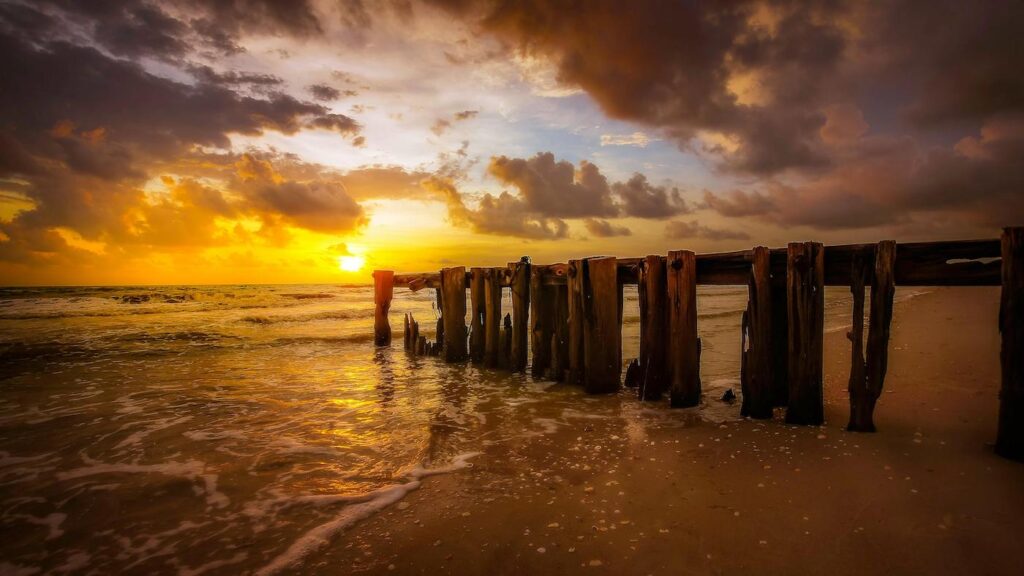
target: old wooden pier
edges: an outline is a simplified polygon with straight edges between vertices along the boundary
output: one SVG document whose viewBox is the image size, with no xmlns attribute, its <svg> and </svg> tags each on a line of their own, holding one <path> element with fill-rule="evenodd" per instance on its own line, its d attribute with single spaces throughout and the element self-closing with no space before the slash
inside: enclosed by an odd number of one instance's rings
<svg viewBox="0 0 1024 576">
<path fill-rule="evenodd" d="M 448 362 L 469 361 L 491 367 L 530 372 L 535 377 L 581 385 L 589 393 L 617 392 L 623 383 L 621 341 L 623 284 L 638 284 L 641 326 L 639 356 L 626 366 L 625 385 L 635 387 L 641 400 L 658 400 L 667 394 L 673 407 L 696 406 L 700 400 L 700 339 L 697 332 L 696 285 L 747 285 L 749 292 L 748 306 L 742 316 L 741 413 L 752 418 L 772 418 L 775 407 L 784 407 L 788 423 L 817 425 L 823 423 L 824 286 L 848 286 L 853 296 L 848 430 L 874 432 L 873 412 L 885 379 L 895 286 L 1002 286 L 1000 315 L 1002 378 L 996 451 L 1003 456 L 1024 461 L 1024 228 L 1006 228 L 1001 239 L 897 244 L 891 240 L 873 244 L 824 246 L 814 242 L 789 243 L 788 247 L 702 255 L 683 250 L 639 258 L 594 257 L 547 265 L 532 264 L 525 260 L 494 268 L 449 267 L 434 273 L 395 274 L 391 271 L 375 271 L 375 344 L 390 345 L 392 335 L 388 317 L 394 287 L 435 289 L 439 314 L 435 343 L 420 335 L 418 320 L 407 314 L 404 320 L 404 346 L 411 354 L 440 355 Z M 503 289 L 510 290 L 512 312 L 502 317 L 500 303 Z M 864 339 L 865 288 L 870 288 L 868 334 Z"/>
</svg>

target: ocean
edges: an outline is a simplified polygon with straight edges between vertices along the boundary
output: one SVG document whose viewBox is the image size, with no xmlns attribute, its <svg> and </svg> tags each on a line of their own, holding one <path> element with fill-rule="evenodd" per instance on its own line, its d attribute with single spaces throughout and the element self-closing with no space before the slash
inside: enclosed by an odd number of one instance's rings
<svg viewBox="0 0 1024 576">
<path fill-rule="evenodd" d="M 739 393 L 740 319 L 747 297 L 743 287 L 701 287 L 698 292 L 704 398 L 701 408 L 672 410 L 664 403 L 639 403 L 628 388 L 612 396 L 588 397 L 576 388 L 470 365 L 446 365 L 439 358 L 407 357 L 401 346 L 402 314 L 413 311 L 429 338 L 434 330 L 433 291 L 396 290 L 390 316 L 396 342 L 389 348 L 375 348 L 372 341 L 373 302 L 372 287 L 247 285 L 227 286 L 0 288 L 0 574 L 73 573 L 269 574 L 298 566 L 319 549 L 341 540 L 344 528 L 398 501 L 433 473 L 472 473 L 473 456 L 484 447 L 545 435 L 574 419 L 621 418 L 624 430 L 739 419 L 739 405 L 719 401 L 726 388 Z M 636 357 L 640 338 L 636 286 L 624 290 L 623 360 Z M 826 330 L 841 330 L 850 324 L 848 290 L 826 289 Z M 899 289 L 898 298 L 910 298 L 923 291 Z"/>
</svg>

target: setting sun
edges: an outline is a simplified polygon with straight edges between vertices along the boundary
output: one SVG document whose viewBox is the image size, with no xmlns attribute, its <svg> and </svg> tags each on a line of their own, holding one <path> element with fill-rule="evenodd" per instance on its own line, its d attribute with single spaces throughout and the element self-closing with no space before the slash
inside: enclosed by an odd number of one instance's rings
<svg viewBox="0 0 1024 576">
<path fill-rule="evenodd" d="M 362 269 L 365 263 L 365 258 L 361 256 L 341 256 L 339 259 L 339 266 L 341 270 L 349 272 L 357 272 Z"/>
</svg>

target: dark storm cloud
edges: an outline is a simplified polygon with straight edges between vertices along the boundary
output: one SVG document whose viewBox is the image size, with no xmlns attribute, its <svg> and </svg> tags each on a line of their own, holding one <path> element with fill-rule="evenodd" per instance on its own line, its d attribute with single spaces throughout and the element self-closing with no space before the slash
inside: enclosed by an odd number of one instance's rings
<svg viewBox="0 0 1024 576">
<path fill-rule="evenodd" d="M 982 143 L 985 154 L 968 155 L 957 142 L 976 136 L 984 127 L 1024 115 L 1024 45 L 1019 38 L 1024 25 L 1024 4 L 1017 2 L 962 2 L 954 0 L 902 0 L 880 3 L 833 0 L 811 2 L 746 0 L 701 3 L 646 0 L 628 3 L 598 0 L 584 4 L 551 2 L 441 1 L 430 2 L 473 23 L 512 50 L 552 63 L 564 85 L 582 88 L 609 116 L 656 128 L 684 148 L 711 157 L 714 167 L 728 173 L 759 178 L 742 194 L 706 197 L 705 206 L 732 217 L 764 216 L 782 224 L 800 223 L 824 228 L 899 224 L 940 211 L 959 211 L 952 221 L 1006 223 L 1024 218 L 1011 187 L 1021 180 L 1021 163 L 1007 160 L 1016 150 L 1016 136 Z"/>
<path fill-rule="evenodd" d="M 314 84 L 307 87 L 311 95 L 318 100 L 327 102 L 339 99 L 341 95 L 340 90 L 325 84 Z"/>
</svg>

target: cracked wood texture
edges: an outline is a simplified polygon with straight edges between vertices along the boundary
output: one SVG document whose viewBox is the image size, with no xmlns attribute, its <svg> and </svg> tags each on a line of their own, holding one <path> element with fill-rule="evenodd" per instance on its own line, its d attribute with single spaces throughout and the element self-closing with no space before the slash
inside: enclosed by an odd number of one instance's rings
<svg viewBox="0 0 1024 576">
<path fill-rule="evenodd" d="M 748 305 L 744 318 L 744 335 L 747 345 L 743 351 L 741 385 L 743 395 L 741 415 L 760 419 L 772 418 L 773 413 L 774 370 L 772 317 L 773 313 L 772 290 L 770 272 L 770 250 L 765 247 L 756 247 L 753 252 L 752 271 L 748 287 L 749 294 Z"/>
<path fill-rule="evenodd" d="M 794 424 L 819 425 L 823 423 L 823 361 L 824 279 L 824 251 L 820 242 L 789 243 L 787 258 L 788 361 L 789 395 L 785 421 Z"/>
<path fill-rule="evenodd" d="M 587 258 L 583 263 L 582 285 L 583 293 L 584 390 L 591 394 L 616 392 L 620 387 L 621 365 L 620 295 L 615 257 Z"/>
<path fill-rule="evenodd" d="M 667 256 L 667 281 L 669 316 L 669 334 L 670 406 L 675 407 L 690 407 L 699 405 L 701 393 L 701 385 L 699 368 L 700 356 L 700 343 L 697 332 L 696 285 L 696 255 L 691 251 L 670 251 Z"/>
</svg>

